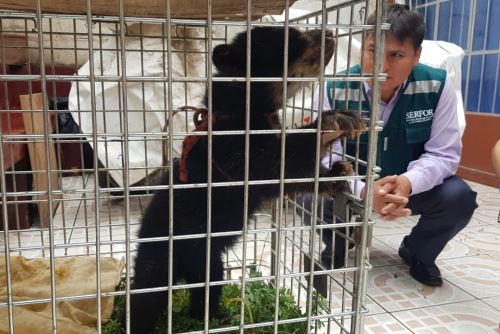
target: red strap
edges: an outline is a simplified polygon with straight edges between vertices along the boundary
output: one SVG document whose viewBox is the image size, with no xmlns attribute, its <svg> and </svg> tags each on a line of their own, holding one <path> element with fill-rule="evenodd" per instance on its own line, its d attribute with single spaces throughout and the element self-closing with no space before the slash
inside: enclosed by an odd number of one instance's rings
<svg viewBox="0 0 500 334">
<path fill-rule="evenodd" d="M 179 180 L 184 183 L 188 183 L 188 174 L 186 164 L 187 159 L 190 152 L 194 146 L 200 138 L 200 136 L 193 135 L 189 135 L 184 138 L 182 150 L 181 157 L 179 161 Z M 195 125 L 194 131 L 208 131 L 208 113 L 207 109 L 201 108 L 196 108 L 189 106 L 185 106 L 179 109 L 184 110 L 194 110 L 195 112 L 193 116 L 193 122 Z M 216 120 L 216 113 L 212 113 L 212 124 L 214 124 Z"/>
<path fill-rule="evenodd" d="M 181 157 L 179 161 L 179 178 L 181 182 L 186 183 L 188 182 L 188 176 L 186 166 L 186 161 L 189 153 L 198 140 L 198 136 L 194 136 L 190 135 L 186 136 L 183 142 Z"/>
</svg>

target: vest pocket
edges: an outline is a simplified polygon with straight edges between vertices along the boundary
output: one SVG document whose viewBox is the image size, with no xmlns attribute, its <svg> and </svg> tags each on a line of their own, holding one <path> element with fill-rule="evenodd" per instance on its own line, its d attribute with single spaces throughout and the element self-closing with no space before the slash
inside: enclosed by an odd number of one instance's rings
<svg viewBox="0 0 500 334">
<path fill-rule="evenodd" d="M 407 128 L 405 129 L 406 135 L 406 141 L 408 144 L 412 144 L 419 143 L 427 141 L 430 137 L 431 131 L 431 126 L 424 126 L 426 127 L 412 128 Z"/>
</svg>

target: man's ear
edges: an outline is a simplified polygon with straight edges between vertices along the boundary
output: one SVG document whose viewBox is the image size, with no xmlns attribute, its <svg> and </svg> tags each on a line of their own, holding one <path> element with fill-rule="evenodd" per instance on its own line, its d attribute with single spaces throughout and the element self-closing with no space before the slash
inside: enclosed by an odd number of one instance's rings
<svg viewBox="0 0 500 334">
<path fill-rule="evenodd" d="M 228 44 L 221 44 L 216 46 L 213 50 L 212 57 L 213 63 L 218 69 L 222 70 L 228 67 L 235 67 L 238 58 L 236 54 L 235 49 L 232 45 Z"/>
<path fill-rule="evenodd" d="M 422 50 L 422 46 L 420 46 L 415 52 L 415 60 L 414 65 L 416 65 L 420 62 L 419 61 L 421 54 Z"/>
</svg>

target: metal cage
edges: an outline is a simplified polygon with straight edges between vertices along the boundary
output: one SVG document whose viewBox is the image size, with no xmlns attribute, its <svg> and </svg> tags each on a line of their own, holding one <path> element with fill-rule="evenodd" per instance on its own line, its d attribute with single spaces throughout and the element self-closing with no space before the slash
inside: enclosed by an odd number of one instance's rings
<svg viewBox="0 0 500 334">
<path fill-rule="evenodd" d="M 383 13 L 384 0 L 283 1 L 283 15 L 256 17 L 247 11 L 253 1 L 245 2 L 241 13 L 229 19 L 217 14 L 210 0 L 206 2 L 207 11 L 204 18 L 178 17 L 167 0 L 162 14 L 143 16 L 126 13 L 126 0 L 120 0 L 115 13 L 98 13 L 89 0 L 81 11 L 51 12 L 38 0 L 23 11 L 7 0 L 0 7 L 0 95 L 2 144 L 0 148 L 2 231 L 0 235 L 1 268 L 0 277 L 0 331 L 23 333 L 30 328 L 23 317 L 45 308 L 38 332 L 67 332 L 60 305 L 81 302 L 92 308 L 90 321 L 77 320 L 81 333 L 104 332 L 103 326 L 110 318 L 110 297 L 125 299 L 125 324 L 129 322 L 129 300 L 134 291 L 131 281 L 141 216 L 155 191 L 163 189 L 175 190 L 168 184 L 158 184 L 158 178 L 181 152 L 183 138 L 193 132 L 192 110 L 181 106 L 200 106 L 206 88 L 210 104 L 211 83 L 215 80 L 252 81 L 260 78 L 213 78 L 211 53 L 214 46 L 231 40 L 235 33 L 258 26 L 282 26 L 303 29 L 320 28 L 333 30 L 337 41 L 335 55 L 318 77 L 306 78 L 307 86 L 291 99 L 284 99 L 280 115 L 283 125 L 277 133 L 287 133 L 312 116 L 315 103 L 314 88 L 328 81 L 371 81 L 376 92 L 382 76 L 377 73 L 354 76 L 338 75 L 337 71 L 357 63 L 365 32 L 373 29 L 376 42 L 375 68 L 380 68 L 384 26 L 380 14 L 375 27 L 364 24 L 368 12 Z M 371 203 L 350 194 L 339 195 L 336 213 L 345 223 L 322 225 L 321 208 L 313 205 L 311 226 L 302 224 L 305 209 L 294 194 L 287 196 L 281 191 L 280 196 L 261 209 L 238 234 L 241 240 L 225 256 L 225 281 L 216 284 L 236 285 L 244 291 L 249 284 L 263 282 L 275 288 L 275 303 L 279 303 L 281 288 L 288 289 L 303 314 L 282 320 L 277 307 L 270 321 L 252 322 L 243 316 L 237 325 L 213 329 L 206 319 L 202 328 L 190 332 L 217 333 L 252 332 L 267 327 L 277 334 L 283 324 L 305 323 L 307 332 L 328 333 L 362 333 L 365 313 L 365 278 L 369 268 L 368 255 Z M 343 268 L 329 269 L 321 264 L 317 256 L 323 247 L 320 235 L 326 228 L 345 237 L 346 263 Z M 364 164 L 371 173 L 338 178 L 347 181 L 364 180 L 370 191 L 377 169 L 373 161 L 376 145 L 377 117 L 367 117 L 371 151 L 368 161 L 360 161 L 357 156 L 342 156 L 356 167 Z M 73 289 L 61 288 L 64 259 L 84 260 L 91 273 L 85 279 L 91 290 L 78 290 L 75 278 Z M 45 260 L 39 267 L 46 271 L 44 287 L 28 295 L 17 294 L 27 276 L 18 275 L 18 267 L 34 268 L 35 260 Z M 168 292 L 193 288 L 190 284 L 174 286 L 164 282 Z M 111 261 L 113 271 L 105 280 L 105 261 Z M 372 114 L 378 115 L 378 103 L 374 100 Z M 164 329 L 173 333 L 171 318 Z M 282 177 L 274 181 L 282 187 L 286 180 Z M 169 302 L 167 314 L 171 316 L 173 305 Z M 312 183 L 329 182 L 315 177 Z M 243 301 L 240 313 L 248 312 Z M 114 288 L 122 277 L 121 289 Z M 290 77 L 276 79 L 291 82 Z M 207 279 L 203 286 L 214 284 Z"/>
</svg>

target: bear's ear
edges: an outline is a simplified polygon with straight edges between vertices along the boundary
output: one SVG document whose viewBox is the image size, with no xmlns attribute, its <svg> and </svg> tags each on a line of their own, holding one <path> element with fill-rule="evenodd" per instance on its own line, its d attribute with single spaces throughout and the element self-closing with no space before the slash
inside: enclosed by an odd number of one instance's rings
<svg viewBox="0 0 500 334">
<path fill-rule="evenodd" d="M 233 45 L 227 44 L 222 44 L 216 46 L 213 50 L 213 55 L 212 57 L 213 63 L 219 71 L 224 72 L 230 69 L 234 69 L 238 67 L 238 64 L 240 60 L 236 49 Z"/>
</svg>

